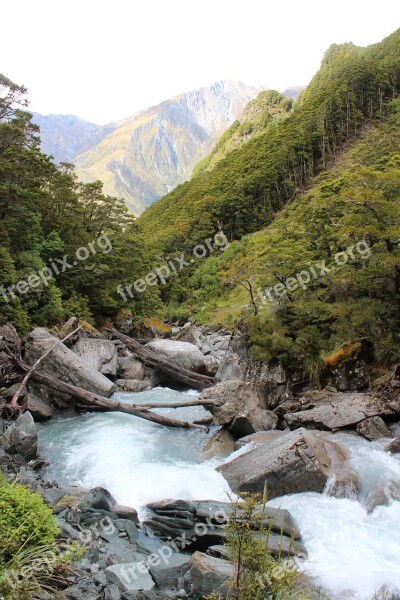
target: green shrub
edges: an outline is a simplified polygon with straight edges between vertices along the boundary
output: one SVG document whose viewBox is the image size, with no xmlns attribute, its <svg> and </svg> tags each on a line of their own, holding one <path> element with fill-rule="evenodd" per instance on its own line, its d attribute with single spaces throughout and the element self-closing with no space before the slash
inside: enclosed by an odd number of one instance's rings
<svg viewBox="0 0 400 600">
<path fill-rule="evenodd" d="M 312 586 L 293 558 L 283 557 L 281 553 L 275 558 L 268 549 L 268 543 L 271 527 L 264 527 L 266 511 L 267 488 L 262 495 L 242 493 L 243 500 L 231 500 L 232 512 L 229 522 L 226 526 L 226 544 L 234 570 L 234 574 L 229 584 L 229 592 L 227 597 L 231 600 L 315 600 L 325 598 L 319 591 Z M 216 590 L 205 600 L 223 600 L 223 596 Z"/>
<path fill-rule="evenodd" d="M 28 545 L 32 547 L 52 543 L 57 535 L 58 530 L 50 508 L 45 505 L 39 494 L 30 492 L 25 486 L 13 483 L 11 484 L 0 477 L 0 565 L 5 563 L 14 555 Z"/>
</svg>

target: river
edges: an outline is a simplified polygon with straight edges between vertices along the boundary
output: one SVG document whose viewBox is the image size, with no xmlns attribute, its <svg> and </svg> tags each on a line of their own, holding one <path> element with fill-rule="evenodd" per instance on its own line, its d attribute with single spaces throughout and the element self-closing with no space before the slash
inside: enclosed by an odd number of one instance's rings
<svg viewBox="0 0 400 600">
<path fill-rule="evenodd" d="M 148 502 L 169 498 L 227 500 L 228 484 L 216 470 L 217 458 L 199 465 L 198 457 L 208 436 L 202 431 L 170 429 L 121 413 L 91 413 L 69 418 L 54 418 L 39 428 L 40 452 L 50 463 L 48 478 L 64 483 L 75 484 L 87 487 L 102 486 L 108 489 L 119 503 L 134 506 L 142 515 Z M 361 502 L 314 493 L 294 494 L 271 500 L 272 505 L 288 509 L 296 519 L 308 551 L 308 557 L 303 566 L 327 592 L 330 599 L 372 600 L 375 592 L 384 585 L 393 590 L 400 590 L 400 502 L 393 501 L 389 506 L 379 506 L 369 515 L 362 503 L 368 492 L 376 487 L 387 487 L 392 484 L 400 485 L 400 459 L 383 451 L 383 442 L 368 442 L 356 436 L 342 434 L 337 438 L 351 453 L 350 463 L 361 479 Z M 165 388 L 156 388 L 150 391 L 137 394 L 118 393 L 115 398 L 134 403 L 178 401 L 185 395 L 194 396 L 197 391 L 179 392 Z M 158 409 L 163 413 L 187 420 L 192 420 L 209 414 L 201 406 L 177 409 Z"/>
</svg>

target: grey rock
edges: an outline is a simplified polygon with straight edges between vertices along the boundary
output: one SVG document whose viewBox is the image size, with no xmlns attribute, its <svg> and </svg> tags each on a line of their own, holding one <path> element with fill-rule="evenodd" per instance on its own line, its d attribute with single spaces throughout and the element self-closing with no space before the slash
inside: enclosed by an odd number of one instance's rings
<svg viewBox="0 0 400 600">
<path fill-rule="evenodd" d="M 38 368 L 38 371 L 55 377 L 63 381 L 97 394 L 109 397 L 115 389 L 115 385 L 103 375 L 97 371 L 89 367 L 87 363 L 79 356 L 63 344 L 59 344 L 54 347 L 52 351 L 41 363 Z M 51 346 L 59 340 L 50 334 L 45 328 L 35 328 L 27 337 L 25 347 L 25 359 L 28 364 L 33 364 Z"/>
<path fill-rule="evenodd" d="M 238 414 L 234 419 L 231 425 L 229 425 L 229 431 L 237 437 L 241 437 L 252 434 L 257 432 L 271 430 L 275 429 L 278 423 L 278 418 L 274 412 L 264 409 L 256 408 L 245 414 Z"/>
<path fill-rule="evenodd" d="M 269 441 L 281 437 L 282 431 L 272 430 L 270 431 L 262 431 L 245 436 L 241 438 L 236 441 L 234 449 L 237 450 L 248 444 L 257 445 L 261 443 Z"/>
<path fill-rule="evenodd" d="M 213 356 L 206 356 L 204 360 L 205 361 L 206 369 L 206 374 L 212 376 L 213 378 L 216 374 L 218 370 L 219 366 L 219 359 Z M 203 353 L 206 354 L 206 352 Z"/>
<path fill-rule="evenodd" d="M 16 421 L 12 424 L 0 438 L 0 446 L 7 454 L 19 454 L 26 460 L 31 460 L 37 457 L 37 448 L 38 440 L 36 427 L 32 415 L 28 412 L 23 413 L 25 414 L 20 415 Z"/>
<path fill-rule="evenodd" d="M 325 492 L 327 495 L 339 498 L 344 498 L 353 500 L 357 500 L 359 495 L 361 486 L 360 481 L 357 475 L 349 469 L 343 468 L 333 475 L 328 482 Z"/>
<path fill-rule="evenodd" d="M 362 436 L 371 441 L 386 437 L 391 437 L 391 432 L 390 432 L 382 418 L 378 416 L 374 417 L 371 417 L 359 422 L 356 427 L 357 433 Z"/>
<path fill-rule="evenodd" d="M 339 392 L 352 391 L 360 391 L 368 388 L 370 380 L 368 364 L 373 360 L 373 347 L 372 343 L 366 340 L 354 340 L 345 343 L 341 349 L 342 353 L 334 363 L 328 365 L 330 372 L 330 382 Z"/>
<path fill-rule="evenodd" d="M 390 452 L 394 454 L 400 453 L 400 437 L 397 437 L 385 447 L 385 451 Z"/>
<path fill-rule="evenodd" d="M 105 375 L 117 376 L 117 352 L 115 344 L 112 341 L 104 339 L 97 339 L 81 338 L 72 346 L 71 350 L 81 357 L 90 368 Z"/>
<path fill-rule="evenodd" d="M 104 600 L 120 600 L 121 598 L 121 594 L 117 586 L 113 584 L 112 584 L 108 586 L 107 586 L 104 591 Z"/>
<path fill-rule="evenodd" d="M 265 541 L 269 551 L 273 556 L 277 557 L 281 556 L 286 557 L 290 557 L 307 558 L 307 551 L 303 543 L 280 534 L 271 532 L 268 535 L 264 534 L 256 534 L 256 537 L 263 539 Z"/>
<path fill-rule="evenodd" d="M 90 508 L 99 509 L 112 512 L 113 511 L 113 507 L 117 505 L 116 501 L 110 493 L 105 489 L 100 487 L 96 487 L 91 490 L 88 494 L 84 495 L 81 499 L 80 504 Z"/>
<path fill-rule="evenodd" d="M 215 424 L 230 426 L 238 414 L 248 415 L 252 410 L 260 408 L 266 408 L 266 403 L 260 396 L 257 389 L 253 384 L 242 381 L 225 381 L 203 391 L 199 398 L 201 400 L 213 400 L 217 405 L 205 407 L 212 413 Z"/>
<path fill-rule="evenodd" d="M 214 457 L 223 457 L 228 456 L 234 451 L 235 439 L 233 435 L 227 430 L 221 429 L 214 434 L 206 443 L 204 447 L 203 451 L 199 458 L 200 463 L 210 459 Z"/>
<path fill-rule="evenodd" d="M 150 342 L 144 347 L 164 357 L 180 366 L 193 372 L 204 373 L 206 372 L 206 364 L 204 356 L 198 348 L 194 344 L 166 339 L 161 340 L 159 339 Z"/>
<path fill-rule="evenodd" d="M 149 381 L 142 381 L 135 379 L 117 379 L 116 384 L 122 391 L 129 392 L 142 392 L 150 389 L 153 387 Z"/>
<path fill-rule="evenodd" d="M 268 398 L 268 408 L 272 409 L 288 398 L 290 387 L 290 381 L 282 365 L 273 362 L 257 361 L 253 360 L 250 356 L 249 349 L 247 342 L 247 332 L 238 328 L 229 343 L 229 348 L 223 353 L 216 376 L 217 381 L 228 381 L 239 380 L 253 383 L 259 391 L 262 397 Z"/>
<path fill-rule="evenodd" d="M 189 550 L 204 550 L 214 545 L 224 544 L 226 537 L 226 531 L 225 526 L 232 513 L 231 503 L 204 501 L 165 500 L 165 501 L 150 504 L 149 506 L 155 515 L 145 522 L 148 527 L 163 539 L 170 537 L 174 539 L 180 539 L 183 534 L 186 540 L 192 540 Z M 301 541 L 301 536 L 294 520 L 288 511 L 267 505 L 264 509 L 261 505 L 258 510 L 259 516 L 251 526 L 256 530 L 262 529 L 274 532 L 292 540 Z M 198 535 L 200 530 L 202 534 Z"/>
<path fill-rule="evenodd" d="M 122 379 L 144 381 L 154 387 L 162 383 L 165 378 L 162 372 L 154 368 L 148 367 L 146 366 L 131 353 L 127 351 L 126 356 L 119 358 L 118 363 L 118 376 Z"/>
<path fill-rule="evenodd" d="M 280 436 L 260 444 L 222 465 L 217 469 L 225 478 L 234 492 L 262 492 L 266 483 L 270 498 L 292 493 L 309 491 L 322 492 L 329 477 L 334 473 L 332 466 L 339 468 L 337 464 L 343 465 L 346 457 L 342 449 L 336 444 L 322 439 L 303 428 L 293 432 L 284 433 Z"/>
<path fill-rule="evenodd" d="M 158 588 L 163 589 L 177 589 L 179 581 L 189 569 L 190 563 L 190 556 L 180 553 L 175 553 L 164 561 L 160 559 L 157 565 L 149 566 L 149 570 Z"/>
<path fill-rule="evenodd" d="M 105 571 L 97 571 L 99 572 L 95 573 L 93 578 L 94 582 L 97 586 L 105 587 L 107 585 L 108 579 L 107 581 L 107 577 L 104 572 Z"/>
<path fill-rule="evenodd" d="M 217 558 L 208 555 L 200 552 L 195 552 L 192 557 L 190 569 L 193 585 L 193 592 L 202 597 L 207 596 L 216 591 L 220 593 L 226 598 L 229 588 L 228 584 L 233 574 L 233 567 L 230 562 Z"/>
<path fill-rule="evenodd" d="M 122 519 L 129 520 L 136 524 L 139 524 L 139 522 L 137 510 L 132 507 L 130 507 L 122 505 L 115 504 L 112 508 L 112 510 L 116 515 Z"/>
<path fill-rule="evenodd" d="M 105 571 L 107 578 L 121 590 L 125 592 L 133 592 L 141 590 L 151 590 L 155 587 L 155 583 L 143 562 L 134 562 L 132 563 L 127 563 L 117 564 L 107 567 Z"/>
<path fill-rule="evenodd" d="M 369 513 L 373 512 L 374 509 L 379 506 L 387 506 L 394 501 L 400 501 L 400 487 L 398 482 L 393 481 L 384 486 L 380 486 L 382 485 L 376 487 L 369 492 L 363 501 L 363 503 L 368 512 Z"/>
<path fill-rule="evenodd" d="M 49 419 L 52 415 L 54 410 L 52 405 L 50 405 L 43 400 L 31 393 L 28 393 L 27 398 L 27 406 L 28 410 L 32 415 L 34 419 L 38 421 L 45 420 Z"/>
<path fill-rule="evenodd" d="M 201 328 L 194 325 L 189 324 L 189 326 L 184 328 L 180 331 L 176 337 L 176 341 L 185 342 L 189 343 L 196 346 L 200 349 L 202 349 L 204 338 Z"/>
<path fill-rule="evenodd" d="M 393 415 L 394 411 L 392 410 L 384 399 L 367 393 L 334 393 L 322 391 L 310 394 L 314 398 L 303 411 L 284 415 L 288 426 L 292 429 L 303 427 L 333 430 L 353 426 L 367 418 L 382 415 Z"/>
<path fill-rule="evenodd" d="M 82 600 L 83 598 L 86 600 L 102 600 L 102 595 L 97 589 L 94 583 L 87 581 L 82 581 L 68 588 L 63 592 L 68 599 L 75 600 Z"/>
</svg>

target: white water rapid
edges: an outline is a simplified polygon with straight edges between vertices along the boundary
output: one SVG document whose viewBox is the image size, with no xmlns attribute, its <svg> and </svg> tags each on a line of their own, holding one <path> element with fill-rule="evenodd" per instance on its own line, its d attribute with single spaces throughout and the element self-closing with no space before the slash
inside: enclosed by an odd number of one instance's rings
<svg viewBox="0 0 400 600">
<path fill-rule="evenodd" d="M 199 465 L 197 459 L 208 436 L 200 431 L 168 429 L 121 413 L 93 413 L 70 418 L 54 418 L 40 428 L 40 453 L 50 461 L 49 478 L 65 483 L 91 487 L 99 485 L 107 488 L 119 502 L 141 509 L 148 502 L 168 498 L 227 500 L 228 483 L 214 470 L 216 460 Z M 308 551 L 308 559 L 303 566 L 324 589 L 331 599 L 372 600 L 376 591 L 384 585 L 393 591 L 400 590 L 400 502 L 394 500 L 387 506 L 379 506 L 369 514 L 362 502 L 371 490 L 400 486 L 400 459 L 385 452 L 383 448 L 388 441 L 371 443 L 356 436 L 342 434 L 337 438 L 351 453 L 350 465 L 361 479 L 361 502 L 345 499 L 336 499 L 323 494 L 311 493 L 294 494 L 272 500 L 272 505 L 288 509 L 296 519 Z M 137 403 L 149 401 L 173 401 L 181 398 L 184 393 L 162 388 L 156 388 L 150 391 L 137 394 L 116 394 L 118 398 Z M 192 420 L 208 414 L 202 407 L 164 410 L 160 411 L 187 420 Z"/>
</svg>

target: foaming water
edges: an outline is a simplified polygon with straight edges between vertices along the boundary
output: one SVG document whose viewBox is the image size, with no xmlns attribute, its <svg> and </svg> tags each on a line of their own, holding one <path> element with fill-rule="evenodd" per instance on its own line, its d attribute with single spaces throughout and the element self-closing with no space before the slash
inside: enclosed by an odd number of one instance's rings
<svg viewBox="0 0 400 600">
<path fill-rule="evenodd" d="M 41 427 L 39 436 L 42 455 L 50 461 L 49 478 L 61 482 L 89 487 L 100 485 L 109 489 L 118 502 L 136 507 L 143 514 L 143 508 L 148 502 L 169 498 L 226 500 L 230 487 L 214 467 L 223 460 L 215 459 L 203 464 L 198 464 L 198 457 L 208 436 L 204 432 L 166 428 L 122 413 L 89 413 L 78 417 L 53 419 Z M 385 585 L 394 592 L 400 590 L 400 502 L 394 500 L 387 506 L 379 506 L 368 515 L 364 502 L 371 491 L 388 490 L 400 485 L 400 459 L 382 451 L 389 440 L 370 443 L 357 436 L 339 433 L 336 440 L 349 450 L 349 467 L 358 474 L 361 484 L 359 500 L 339 499 L 324 494 L 310 493 L 294 494 L 271 500 L 271 505 L 288 509 L 296 519 L 308 552 L 304 567 L 331 600 L 372 600 L 376 591 Z M 116 398 L 132 403 L 169 402 L 192 397 L 198 393 L 193 390 L 184 393 L 162 388 L 156 388 L 150 391 L 136 394 L 117 394 Z M 177 409 L 156 409 L 161 413 L 185 420 L 200 418 L 209 414 L 201 406 Z M 242 448 L 228 458 L 246 452 L 250 448 Z"/>
<path fill-rule="evenodd" d="M 369 492 L 377 488 L 387 488 L 391 482 L 400 483 L 400 460 L 383 451 L 383 447 L 388 441 L 371 443 L 358 437 L 349 435 L 341 435 L 336 437 L 340 443 L 348 448 L 350 454 L 349 465 L 359 476 L 361 484 L 360 502 L 354 500 L 340 499 L 315 493 L 292 494 L 270 501 L 271 505 L 288 509 L 297 521 L 308 551 L 308 559 L 304 564 L 305 568 L 329 594 L 331 599 L 353 598 L 359 600 L 371 600 L 376 592 L 385 585 L 393 592 L 400 591 L 400 502 L 393 501 L 387 506 L 379 506 L 369 514 L 362 502 Z"/>
<path fill-rule="evenodd" d="M 208 435 L 202 431 L 167 428 L 126 414 L 116 413 L 88 413 L 76 417 L 53 419 L 40 428 L 39 437 L 41 454 L 50 461 L 48 478 L 64 483 L 79 485 L 85 487 L 104 486 L 111 492 L 119 503 L 134 506 L 139 509 L 150 502 L 167 498 L 226 500 L 229 487 L 221 475 L 214 470 L 213 463 L 198 464 L 198 459 Z M 147 392 L 131 394 L 125 393 L 116 394 L 114 398 L 133 403 L 170 402 L 184 399 L 185 394 L 192 397 L 196 394 L 191 390 L 186 394 L 165 388 L 156 388 Z M 177 409 L 156 409 L 161 414 L 166 414 L 182 420 L 191 420 L 209 415 L 201 406 Z"/>
</svg>

